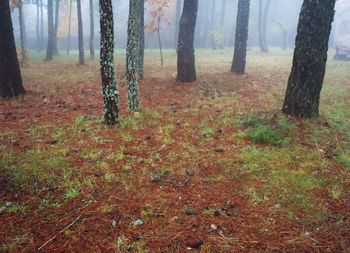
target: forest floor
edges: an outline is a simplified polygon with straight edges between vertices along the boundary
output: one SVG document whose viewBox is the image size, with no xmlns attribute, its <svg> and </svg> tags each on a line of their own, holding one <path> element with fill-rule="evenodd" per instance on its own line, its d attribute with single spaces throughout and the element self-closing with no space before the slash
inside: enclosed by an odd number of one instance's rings
<svg viewBox="0 0 350 253">
<path fill-rule="evenodd" d="M 122 114 L 120 126 L 113 128 L 105 127 L 101 119 L 102 101 L 98 61 L 88 61 L 85 66 L 78 66 L 75 58 L 62 56 L 51 63 L 41 61 L 39 56 L 33 56 L 30 65 L 22 68 L 24 84 L 29 94 L 14 100 L 0 102 L 0 252 L 188 252 L 350 252 L 350 63 L 329 60 L 321 104 L 321 116 L 313 120 L 302 120 L 286 117 L 280 112 L 292 59 L 292 51 L 282 52 L 276 49 L 266 55 L 253 50 L 248 53 L 248 75 L 238 76 L 229 72 L 232 50 L 197 50 L 198 81 L 191 84 L 175 83 L 176 65 L 175 51 L 165 51 L 165 66 L 159 67 L 158 53 L 149 51 L 146 55 L 146 79 L 139 85 L 143 111 L 133 114 L 127 112 L 123 57 L 120 51 L 117 55 L 118 82 L 120 87 Z"/>
</svg>

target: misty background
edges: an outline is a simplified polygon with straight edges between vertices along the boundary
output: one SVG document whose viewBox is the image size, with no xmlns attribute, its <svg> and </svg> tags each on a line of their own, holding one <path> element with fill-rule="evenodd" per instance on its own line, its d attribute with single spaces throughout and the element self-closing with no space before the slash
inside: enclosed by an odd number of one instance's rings
<svg viewBox="0 0 350 253">
<path fill-rule="evenodd" d="M 237 0 L 200 0 L 198 14 L 194 44 L 196 48 L 212 48 L 233 47 L 234 43 L 235 26 L 237 10 Z M 266 38 L 268 47 L 293 48 L 302 0 L 271 0 L 266 19 Z M 350 46 L 350 3 L 346 0 L 338 0 L 336 10 L 336 14 L 330 41 L 330 48 L 340 45 Z M 160 28 L 161 39 L 163 48 L 176 48 L 176 28 L 177 24 L 176 11 L 177 0 L 169 0 L 169 6 L 164 9 L 164 15 L 161 20 Z M 115 43 L 117 48 L 126 48 L 129 0 L 114 0 L 113 4 L 115 24 Z M 23 8 L 25 21 L 26 39 L 26 48 L 33 50 L 38 48 L 36 31 L 37 23 L 37 17 L 36 0 L 23 0 L 24 4 Z M 58 46 L 60 50 L 66 50 L 67 42 L 69 22 L 69 0 L 60 0 L 58 34 Z M 252 0 L 251 9 L 248 47 L 259 47 L 259 0 Z M 145 7 L 145 46 L 150 49 L 159 47 L 158 38 L 154 30 L 148 29 L 152 22 L 152 7 L 146 0 Z M 90 31 L 89 0 L 82 0 L 83 25 L 84 37 L 84 46 L 87 50 Z M 74 50 L 78 48 L 78 38 L 76 1 L 72 2 L 71 37 L 70 48 Z M 95 47 L 99 49 L 99 12 L 98 1 L 94 1 Z M 12 13 L 15 38 L 18 46 L 20 41 L 18 11 L 17 7 Z M 43 51 L 47 43 L 47 17 L 46 0 L 43 0 L 44 5 L 43 22 L 44 26 Z M 268 0 L 262 0 L 263 11 Z"/>
</svg>

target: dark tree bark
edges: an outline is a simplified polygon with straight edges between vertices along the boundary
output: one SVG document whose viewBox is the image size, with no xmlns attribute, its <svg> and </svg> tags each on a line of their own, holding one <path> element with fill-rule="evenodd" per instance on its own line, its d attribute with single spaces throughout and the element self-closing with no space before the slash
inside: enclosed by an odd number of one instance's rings
<svg viewBox="0 0 350 253">
<path fill-rule="evenodd" d="M 175 49 L 177 49 L 178 42 L 179 26 L 180 19 L 181 13 L 182 1 L 180 0 L 176 0 L 176 6 L 175 23 Z"/>
<path fill-rule="evenodd" d="M 55 13 L 55 19 L 54 28 L 53 45 L 53 53 L 54 55 L 58 55 L 58 43 L 57 38 L 59 22 L 59 16 L 60 0 L 56 0 Z"/>
<path fill-rule="evenodd" d="M 283 112 L 289 115 L 305 118 L 315 117 L 319 115 L 319 109 L 320 95 L 322 88 L 325 73 L 329 38 L 334 17 L 334 8 L 336 0 L 304 0 L 300 14 L 293 61 L 293 66 L 290 75 L 283 107 Z"/>
<path fill-rule="evenodd" d="M 235 44 L 233 62 L 232 61 L 231 72 L 239 74 L 245 74 L 246 56 L 247 46 L 248 34 L 249 20 L 250 4 L 250 0 L 238 0 L 238 7 L 236 27 Z"/>
<path fill-rule="evenodd" d="M 25 27 L 23 9 L 23 4 L 22 0 L 19 0 L 18 3 L 19 13 L 19 17 L 20 35 L 21 53 L 21 64 L 24 65 L 27 63 L 26 48 L 26 42 Z"/>
<path fill-rule="evenodd" d="M 0 97 L 5 98 L 11 98 L 19 95 L 26 94 L 22 84 L 22 79 L 18 61 L 16 49 L 10 10 L 9 1 L 5 0 L 0 2 L 0 34 L 3 36 L 0 36 Z"/>
<path fill-rule="evenodd" d="M 179 36 L 178 41 L 177 68 L 177 82 L 194 82 L 196 79 L 195 56 L 194 51 L 194 38 L 196 23 L 198 8 L 198 0 L 185 0 L 184 3 L 182 15 L 180 22 Z"/>
<path fill-rule="evenodd" d="M 127 49 L 126 54 L 126 77 L 128 88 L 128 109 L 132 111 L 139 111 L 140 109 L 138 80 L 137 75 L 137 65 L 138 61 L 137 57 L 138 35 L 138 20 L 137 16 L 138 8 L 138 0 L 130 0 L 128 27 Z"/>
<path fill-rule="evenodd" d="M 69 16 L 68 31 L 67 47 L 67 54 L 68 56 L 70 52 L 70 48 L 71 32 L 71 28 L 72 12 L 72 1 L 74 0 L 70 0 L 69 12 Z"/>
<path fill-rule="evenodd" d="M 143 80 L 144 78 L 144 50 L 145 44 L 144 25 L 144 0 L 138 0 L 138 29 L 138 50 L 137 55 L 138 59 L 138 76 L 140 80 Z"/>
<path fill-rule="evenodd" d="M 53 45 L 54 35 L 53 16 L 53 0 L 48 0 L 47 3 L 47 9 L 48 27 L 48 38 L 47 49 L 46 60 L 49 61 L 53 60 L 53 49 L 54 43 Z"/>
<path fill-rule="evenodd" d="M 115 75 L 114 60 L 114 24 L 113 17 L 112 0 L 99 0 L 100 10 L 100 27 L 101 35 L 100 56 L 101 74 L 102 84 L 102 88 L 104 100 L 104 120 L 107 125 L 115 125 L 119 120 L 119 96 L 117 87 L 117 83 Z"/>
<path fill-rule="evenodd" d="M 94 59 L 95 58 L 94 41 L 94 11 L 93 0 L 89 0 L 90 10 L 90 34 L 89 43 L 90 55 L 90 59 Z"/>
<path fill-rule="evenodd" d="M 77 8 L 78 26 L 78 37 L 79 55 L 79 64 L 83 65 L 84 63 L 84 49 L 83 32 L 83 26 L 82 17 L 81 4 L 81 0 L 77 0 Z"/>
</svg>

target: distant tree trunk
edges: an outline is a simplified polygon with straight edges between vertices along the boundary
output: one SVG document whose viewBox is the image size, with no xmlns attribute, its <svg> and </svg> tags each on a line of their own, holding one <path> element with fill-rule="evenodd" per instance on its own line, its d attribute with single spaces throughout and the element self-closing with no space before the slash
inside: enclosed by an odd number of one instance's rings
<svg viewBox="0 0 350 253">
<path fill-rule="evenodd" d="M 160 32 L 161 20 L 161 16 L 160 12 L 158 17 L 157 24 L 157 31 L 158 41 L 160 53 L 161 61 L 161 65 L 162 67 L 164 63 L 163 56 L 162 48 L 161 37 Z"/>
<path fill-rule="evenodd" d="M 178 42 L 179 26 L 180 19 L 181 13 L 181 7 L 182 3 L 181 0 L 177 0 L 176 3 L 176 15 L 175 19 L 176 17 L 175 24 L 175 49 L 177 49 Z"/>
<path fill-rule="evenodd" d="M 84 49 L 83 32 L 82 14 L 81 5 L 81 0 L 77 0 L 77 8 L 78 26 L 78 37 L 79 55 L 79 64 L 83 65 L 84 63 Z"/>
<path fill-rule="evenodd" d="M 177 68 L 177 82 L 194 82 L 196 79 L 195 56 L 194 51 L 194 38 L 196 23 L 198 8 L 198 0 L 185 0 L 184 3 L 182 15 L 180 22 L 179 36 L 178 41 Z"/>
<path fill-rule="evenodd" d="M 46 60 L 49 61 L 53 60 L 53 45 L 54 35 L 53 16 L 53 0 L 47 0 L 47 9 L 48 27 L 48 38 L 47 49 Z"/>
<path fill-rule="evenodd" d="M 246 56 L 247 46 L 248 34 L 249 20 L 250 4 L 250 0 L 238 0 L 238 9 L 236 27 L 235 44 L 233 62 L 232 61 L 231 72 L 239 74 L 245 74 Z"/>
<path fill-rule="evenodd" d="M 138 61 L 137 67 L 138 65 L 138 76 L 140 80 L 143 80 L 144 78 L 144 51 L 145 43 L 144 24 L 144 0 L 138 0 L 138 29 L 137 27 L 138 33 L 138 51 L 137 55 Z"/>
<path fill-rule="evenodd" d="M 329 38 L 334 17 L 334 8 L 336 0 L 304 0 L 300 14 L 293 61 L 293 66 L 290 75 L 283 108 L 283 112 L 289 115 L 305 118 L 315 117 L 319 115 L 319 109 L 320 95 L 322 88 L 325 73 Z"/>
<path fill-rule="evenodd" d="M 69 13 L 69 17 L 68 32 L 67 47 L 67 54 L 68 56 L 70 52 L 70 48 L 71 32 L 71 27 L 72 11 L 72 0 L 70 0 Z"/>
<path fill-rule="evenodd" d="M 260 51 L 262 52 L 266 52 L 265 47 L 264 49 L 263 32 L 263 27 L 262 29 L 263 21 L 263 0 L 259 0 L 259 7 L 258 24 L 258 33 L 259 43 Z"/>
<path fill-rule="evenodd" d="M 44 45 L 44 22 L 43 5 L 43 0 L 40 0 L 40 23 L 41 21 L 40 28 L 40 38 L 41 36 L 40 45 L 40 52 L 43 49 Z"/>
<path fill-rule="evenodd" d="M 36 31 L 37 43 L 36 47 L 37 45 L 37 50 L 39 53 L 41 49 L 40 46 L 41 41 L 40 34 L 40 5 L 39 0 L 37 0 L 36 3 Z"/>
<path fill-rule="evenodd" d="M 90 55 L 90 59 L 94 59 L 95 58 L 94 41 L 94 11 L 93 0 L 89 0 L 90 10 L 90 36 L 89 41 Z"/>
<path fill-rule="evenodd" d="M 128 88 L 128 109 L 132 111 L 140 111 L 140 106 L 138 90 L 137 65 L 138 60 L 137 59 L 138 32 L 138 20 L 137 16 L 138 6 L 138 0 L 130 0 L 128 26 L 127 50 L 126 53 L 126 77 Z"/>
<path fill-rule="evenodd" d="M 26 44 L 25 27 L 23 9 L 23 4 L 22 0 L 20 0 L 18 1 L 19 13 L 19 19 L 20 33 L 21 51 L 21 64 L 24 65 L 27 63 L 26 50 Z"/>
<path fill-rule="evenodd" d="M 104 100 L 104 120 L 107 125 L 115 125 L 119 120 L 119 96 L 117 87 L 117 83 L 115 75 L 114 60 L 114 28 L 113 13 L 112 4 L 111 0 L 99 0 L 100 10 L 100 26 L 101 36 L 100 57 L 102 88 Z"/>
<path fill-rule="evenodd" d="M 58 43 L 57 38 L 58 32 L 59 18 L 59 14 L 60 0 L 56 0 L 55 13 L 55 21 L 54 28 L 53 45 L 53 53 L 54 55 L 58 55 Z"/>
<path fill-rule="evenodd" d="M 211 23 L 211 45 L 213 50 L 217 49 L 216 48 L 216 43 L 214 34 L 213 34 L 215 31 L 216 26 L 215 25 L 215 14 L 216 4 L 216 0 L 212 0 L 211 13 L 211 19 L 210 17 Z"/>
<path fill-rule="evenodd" d="M 224 40 L 221 44 L 220 47 L 222 49 L 226 46 L 225 29 L 225 28 L 226 6 L 227 0 L 223 0 L 222 3 L 221 17 L 220 26 L 223 32 Z"/>
<path fill-rule="evenodd" d="M 267 24 L 268 18 L 271 2 L 271 0 L 267 0 L 264 11 L 262 27 L 263 42 L 264 46 L 265 52 L 269 52 L 269 49 L 267 41 Z"/>
<path fill-rule="evenodd" d="M 3 0 L 5 1 L 0 1 L 0 34 L 3 36 L 0 36 L 0 97 L 5 98 L 11 98 L 19 95 L 26 94 L 22 84 L 22 79 L 16 52 L 15 41 L 13 31 L 9 1 Z"/>
<path fill-rule="evenodd" d="M 284 27 L 281 22 L 277 22 L 282 32 L 282 48 L 283 50 L 287 50 L 288 45 L 286 44 L 288 44 L 287 40 L 288 32 Z"/>
</svg>

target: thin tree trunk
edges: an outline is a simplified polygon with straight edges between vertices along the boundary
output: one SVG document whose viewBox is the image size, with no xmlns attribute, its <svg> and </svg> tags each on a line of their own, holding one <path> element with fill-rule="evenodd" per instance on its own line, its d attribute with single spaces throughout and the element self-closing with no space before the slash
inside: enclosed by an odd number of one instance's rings
<svg viewBox="0 0 350 253">
<path fill-rule="evenodd" d="M 22 79 L 16 52 L 15 41 L 13 31 L 9 1 L 0 1 L 0 34 L 3 36 L 0 36 L 0 97 L 5 98 L 5 99 L 24 94 L 26 93 L 23 87 L 22 83 Z"/>
<path fill-rule="evenodd" d="M 177 0 L 176 3 L 176 12 L 175 29 L 175 51 L 177 48 L 178 42 L 179 26 L 180 19 L 181 13 L 181 8 L 182 2 L 181 0 Z"/>
<path fill-rule="evenodd" d="M 327 58 L 328 45 L 332 24 L 334 17 L 334 8 L 336 0 L 318 0 L 317 3 L 313 0 L 304 0 L 300 14 L 293 61 L 293 65 L 288 82 L 283 108 L 283 112 L 289 115 L 305 118 L 315 117 L 319 115 L 319 110 L 320 94 L 322 89 L 326 66 Z"/>
<path fill-rule="evenodd" d="M 36 29 L 37 45 L 37 51 L 40 52 L 40 7 L 39 0 L 37 0 L 36 3 Z"/>
<path fill-rule="evenodd" d="M 47 49 L 46 60 L 49 61 L 53 60 L 53 44 L 54 36 L 53 17 L 53 0 L 48 0 L 47 3 L 47 9 L 48 27 L 48 38 Z"/>
<path fill-rule="evenodd" d="M 54 29 L 53 46 L 53 53 L 54 55 L 58 55 L 58 41 L 57 37 L 58 33 L 59 19 L 59 14 L 60 0 L 56 0 L 55 13 L 55 20 Z"/>
<path fill-rule="evenodd" d="M 114 26 L 113 15 L 112 0 L 99 0 L 100 10 L 100 26 L 101 36 L 100 57 L 102 88 L 104 100 L 104 120 L 107 125 L 115 125 L 119 120 L 119 96 L 115 74 L 114 61 Z"/>
<path fill-rule="evenodd" d="M 83 33 L 83 28 L 82 17 L 81 4 L 81 0 L 77 0 L 77 8 L 78 26 L 78 37 L 79 55 L 79 64 L 83 65 L 84 63 L 84 50 Z"/>
<path fill-rule="evenodd" d="M 216 4 L 216 0 L 211 0 L 213 1 L 212 4 L 211 17 L 210 21 L 211 19 L 211 45 L 213 50 L 217 49 L 216 48 L 216 43 L 214 34 L 213 34 L 215 31 L 216 26 L 215 25 L 215 14 Z"/>
<path fill-rule="evenodd" d="M 40 38 L 41 36 L 40 43 L 40 52 L 43 49 L 44 45 L 44 22 L 43 5 L 43 0 L 40 0 L 40 24 L 41 22 L 40 27 Z"/>
<path fill-rule="evenodd" d="M 70 0 L 69 15 L 68 33 L 67 46 L 67 54 L 68 56 L 70 52 L 70 48 L 71 32 L 71 27 L 72 11 L 72 0 Z"/>
<path fill-rule="evenodd" d="M 263 27 L 262 29 L 263 23 L 263 0 L 259 0 L 259 7 L 258 24 L 258 30 L 259 44 L 260 50 L 261 52 L 265 52 L 264 44 L 263 39 Z"/>
<path fill-rule="evenodd" d="M 138 58 L 138 76 L 140 80 L 143 80 L 144 78 L 144 52 L 145 42 L 144 23 L 144 0 L 139 0 L 138 5 L 138 36 L 139 40 L 138 41 L 138 54 L 137 52 Z"/>
<path fill-rule="evenodd" d="M 177 82 L 194 82 L 196 79 L 195 56 L 194 51 L 194 38 L 196 23 L 198 8 L 198 0 L 185 0 L 184 3 L 182 15 L 180 22 L 179 36 L 178 41 L 177 70 Z"/>
<path fill-rule="evenodd" d="M 223 49 L 225 48 L 226 44 L 225 28 L 226 6 L 227 0 L 221 0 L 223 1 L 222 4 L 221 16 L 220 27 L 222 30 L 224 38 L 222 42 L 221 43 L 220 48 Z"/>
<path fill-rule="evenodd" d="M 126 77 L 128 88 L 128 109 L 132 111 L 139 111 L 140 109 L 138 80 L 137 75 L 137 56 L 138 34 L 138 20 L 137 16 L 138 6 L 138 0 L 130 0 L 129 12 L 128 27 L 127 49 L 126 56 Z"/>
<path fill-rule="evenodd" d="M 90 10 L 90 36 L 89 41 L 90 55 L 90 59 L 94 59 L 95 58 L 94 41 L 94 11 L 93 0 L 89 0 Z"/>
<path fill-rule="evenodd" d="M 250 0 L 238 0 L 238 9 L 236 27 L 235 45 L 234 54 L 233 60 L 231 68 L 231 72 L 239 74 L 245 74 L 246 57 L 247 45 L 248 36 L 249 20 L 250 4 Z"/>
<path fill-rule="evenodd" d="M 26 44 L 25 27 L 23 9 L 23 4 L 22 0 L 20 0 L 18 1 L 19 5 L 19 19 L 20 33 L 21 51 L 21 64 L 24 65 L 27 63 L 26 48 Z"/>
<path fill-rule="evenodd" d="M 271 2 L 271 0 L 267 0 L 264 11 L 262 27 L 263 45 L 265 51 L 263 52 L 269 52 L 269 49 L 267 41 L 267 24 L 268 18 Z"/>
<path fill-rule="evenodd" d="M 160 33 L 161 17 L 159 13 L 157 24 L 157 30 L 158 40 L 160 53 L 161 61 L 161 66 L 163 66 L 164 62 L 162 48 L 161 37 Z"/>
</svg>

